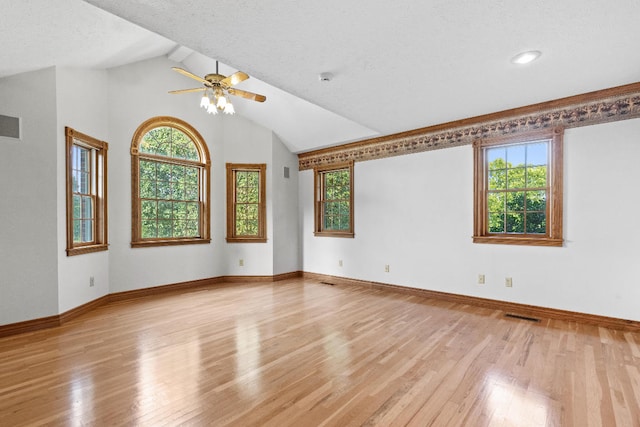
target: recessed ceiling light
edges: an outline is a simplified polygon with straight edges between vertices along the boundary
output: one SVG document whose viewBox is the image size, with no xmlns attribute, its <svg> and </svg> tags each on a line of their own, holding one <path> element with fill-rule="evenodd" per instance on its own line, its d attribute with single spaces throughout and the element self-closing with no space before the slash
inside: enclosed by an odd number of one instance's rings
<svg viewBox="0 0 640 427">
<path fill-rule="evenodd" d="M 519 53 L 518 55 L 514 56 L 511 60 L 512 63 L 522 65 L 527 64 L 535 60 L 539 57 L 540 57 L 541 53 L 540 51 L 527 51 L 525 52 Z"/>
</svg>

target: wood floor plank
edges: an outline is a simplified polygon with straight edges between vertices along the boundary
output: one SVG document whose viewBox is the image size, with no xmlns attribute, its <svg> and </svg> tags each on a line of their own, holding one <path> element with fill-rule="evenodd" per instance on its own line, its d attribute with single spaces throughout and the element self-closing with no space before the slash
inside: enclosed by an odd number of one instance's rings
<svg viewBox="0 0 640 427">
<path fill-rule="evenodd" d="M 0 338 L 0 425 L 15 426 L 53 425 L 228 426 L 600 426 L 640 427 L 640 333 L 543 318 L 538 323 L 504 317 L 502 311 L 357 286 L 328 286 L 315 280 L 298 278 L 274 283 L 226 283 L 109 303 L 77 317 L 59 327 Z"/>
</svg>

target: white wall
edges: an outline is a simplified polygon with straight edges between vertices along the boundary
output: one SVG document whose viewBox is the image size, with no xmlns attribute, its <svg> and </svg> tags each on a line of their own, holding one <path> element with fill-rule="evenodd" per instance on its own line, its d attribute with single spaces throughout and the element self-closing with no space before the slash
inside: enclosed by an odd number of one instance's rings
<svg viewBox="0 0 640 427">
<path fill-rule="evenodd" d="M 107 72 L 103 70 L 93 70 L 73 68 L 56 68 L 57 83 L 57 124 L 56 133 L 58 146 L 57 151 L 57 214 L 58 240 L 57 244 L 58 266 L 59 312 L 63 313 L 73 308 L 96 299 L 109 293 L 109 251 L 66 257 L 66 192 L 65 125 L 78 131 L 108 142 L 107 99 Z M 89 287 L 90 277 L 94 277 L 94 287 Z"/>
<path fill-rule="evenodd" d="M 172 116 L 186 121 L 200 133 L 206 142 L 212 158 L 212 217 L 216 218 L 220 213 L 217 203 L 221 200 L 222 183 L 220 179 L 221 136 L 222 130 L 221 118 L 208 115 L 199 105 L 199 97 L 197 93 L 178 95 L 167 94 L 169 90 L 198 86 L 193 82 L 170 69 L 177 64 L 163 57 L 152 59 L 108 70 L 109 176 L 109 200 L 110 260 L 109 264 L 110 292 L 116 292 L 219 276 L 224 274 L 223 251 L 217 236 L 225 232 L 218 221 L 212 221 L 212 235 L 214 239 L 211 244 L 204 244 L 142 248 L 131 248 L 131 168 L 130 147 L 133 134 L 141 123 L 154 116 Z"/>
<path fill-rule="evenodd" d="M 565 134 L 564 248 L 472 244 L 473 205 L 472 148 L 467 146 L 357 163 L 354 170 L 355 198 L 355 239 L 313 237 L 313 171 L 300 171 L 300 194 L 304 271 L 320 273 L 433 290 L 640 321 L 640 287 L 637 282 L 640 272 L 640 229 L 636 218 L 640 203 L 638 195 L 640 146 L 637 141 L 640 130 L 640 119 L 567 130 Z M 477 274 L 486 274 L 486 285 L 477 285 Z M 513 288 L 504 287 L 505 277 L 513 277 Z M 384 264 L 390 264 L 390 273 L 384 273 Z M 343 267 L 338 266 L 338 259 L 343 259 Z"/>
<path fill-rule="evenodd" d="M 225 245 L 226 274 L 243 276 L 250 275 L 273 275 L 273 191 L 274 185 L 270 175 L 273 167 L 272 152 L 272 132 L 240 116 L 224 116 L 224 130 L 223 134 L 224 146 L 224 162 L 220 168 L 225 169 L 225 163 L 267 163 L 266 188 L 267 198 L 266 202 L 267 230 L 267 243 L 225 243 L 226 228 L 220 236 Z M 226 219 L 226 208 L 219 213 Z M 238 265 L 242 258 L 244 266 Z M 221 206 L 225 207 L 226 200 Z"/>
<path fill-rule="evenodd" d="M 0 79 L 0 114 L 22 118 L 22 141 L 0 137 L 0 325 L 58 314 L 57 232 L 56 213 L 57 207 L 56 168 L 57 164 L 56 73 L 54 68 L 47 68 L 39 71 L 21 74 Z"/>
<path fill-rule="evenodd" d="M 298 202 L 298 160 L 296 155 L 292 154 L 275 134 L 273 134 L 273 165 L 270 176 L 272 183 L 273 213 L 274 220 L 273 225 L 273 275 L 301 270 L 301 262 L 298 249 L 299 245 Z M 284 178 L 284 167 L 289 167 L 289 178 Z"/>
</svg>

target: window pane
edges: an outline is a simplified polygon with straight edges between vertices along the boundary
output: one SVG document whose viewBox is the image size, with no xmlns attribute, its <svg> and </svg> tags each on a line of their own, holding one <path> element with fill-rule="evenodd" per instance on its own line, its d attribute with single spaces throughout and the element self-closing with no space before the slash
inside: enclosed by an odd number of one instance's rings
<svg viewBox="0 0 640 427">
<path fill-rule="evenodd" d="M 200 236 L 199 229 L 199 225 L 198 221 L 194 220 L 188 220 L 184 223 L 186 223 L 186 235 L 189 237 L 198 237 Z"/>
<path fill-rule="evenodd" d="M 151 219 L 155 220 L 157 217 L 157 202 L 155 201 L 143 200 L 141 204 L 141 216 L 143 220 L 148 219 L 146 220 L 151 220 Z"/>
<path fill-rule="evenodd" d="M 531 188 L 535 188 L 546 187 L 547 183 L 547 166 L 534 166 L 527 168 L 527 187 Z"/>
<path fill-rule="evenodd" d="M 177 183 L 173 183 L 171 190 L 171 198 L 174 200 L 185 200 L 185 188 L 184 186 Z"/>
<path fill-rule="evenodd" d="M 91 197 L 82 197 L 82 217 L 85 219 L 93 219 L 93 201 Z"/>
<path fill-rule="evenodd" d="M 82 172 L 78 171 L 79 170 L 74 170 L 72 173 L 72 192 L 77 193 L 81 192 L 80 191 L 80 183 Z"/>
<path fill-rule="evenodd" d="M 511 168 L 507 170 L 507 189 L 516 189 L 525 188 L 525 167 L 520 167 L 518 168 Z"/>
<path fill-rule="evenodd" d="M 505 193 L 488 193 L 487 203 L 488 211 L 491 212 L 496 212 L 501 213 L 505 211 Z"/>
<path fill-rule="evenodd" d="M 513 145 L 515 146 L 510 146 L 506 148 L 506 162 L 508 167 L 512 167 L 525 166 L 525 152 L 526 150 L 525 145 Z"/>
<path fill-rule="evenodd" d="M 76 219 L 80 219 L 82 215 L 81 204 L 81 196 L 77 195 L 73 195 L 73 218 Z"/>
<path fill-rule="evenodd" d="M 198 187 L 197 185 L 187 185 L 185 189 L 185 200 L 198 200 L 199 196 Z"/>
<path fill-rule="evenodd" d="M 531 166 L 540 165 L 548 165 L 548 142 L 544 142 L 527 144 L 527 165 Z"/>
<path fill-rule="evenodd" d="M 142 180 L 140 182 L 140 197 L 143 198 L 156 198 L 156 181 Z"/>
<path fill-rule="evenodd" d="M 158 181 L 156 184 L 156 190 L 157 198 L 160 199 L 171 199 L 171 185 L 169 181 Z"/>
<path fill-rule="evenodd" d="M 172 180 L 180 183 L 184 184 L 184 182 L 186 174 L 186 167 L 181 165 L 172 165 Z"/>
<path fill-rule="evenodd" d="M 185 179 L 187 184 L 198 186 L 198 170 L 200 169 L 193 167 L 186 167 L 185 170 Z"/>
<path fill-rule="evenodd" d="M 188 202 L 186 205 L 187 214 L 187 218 L 190 219 L 197 219 L 199 216 L 199 203 Z"/>
<path fill-rule="evenodd" d="M 78 177 L 79 179 L 79 185 L 78 192 L 82 194 L 90 194 L 90 177 L 89 173 L 81 172 Z"/>
<path fill-rule="evenodd" d="M 172 206 L 172 202 L 166 201 L 159 201 L 158 204 L 158 218 L 163 219 L 171 219 L 172 217 L 172 212 L 173 210 Z"/>
<path fill-rule="evenodd" d="M 140 166 L 140 179 L 155 180 L 156 178 L 156 171 L 157 163 L 152 161 L 140 160 L 139 164 Z"/>
<path fill-rule="evenodd" d="M 527 213 L 526 218 L 527 223 L 526 226 L 527 233 L 544 234 L 546 233 L 546 214 L 543 212 L 535 212 L 531 213 Z"/>
<path fill-rule="evenodd" d="M 173 237 L 186 237 L 186 222 L 183 220 L 175 220 L 173 224 Z"/>
<path fill-rule="evenodd" d="M 145 238 L 156 238 L 157 236 L 157 222 L 154 220 L 143 220 L 142 223 L 142 237 Z"/>
<path fill-rule="evenodd" d="M 173 218 L 183 220 L 181 219 L 186 219 L 187 213 L 186 203 L 184 202 L 174 202 L 173 205 Z"/>
<path fill-rule="evenodd" d="M 159 220 L 158 223 L 158 237 L 160 238 L 164 238 L 173 237 L 172 227 L 173 225 L 173 221 L 171 220 Z"/>
<path fill-rule="evenodd" d="M 524 214 L 522 213 L 508 212 L 506 215 L 506 233 L 524 233 Z"/>
<path fill-rule="evenodd" d="M 525 192 L 508 192 L 506 195 L 506 211 L 524 211 L 524 206 Z"/>
<path fill-rule="evenodd" d="M 496 212 L 494 213 L 489 213 L 489 219 L 488 217 L 489 222 L 488 227 L 490 233 L 504 233 L 505 231 L 504 212 Z"/>
<path fill-rule="evenodd" d="M 249 199 L 247 188 L 245 187 L 238 187 L 236 190 L 236 202 L 239 203 L 244 203 L 248 202 L 248 197 Z"/>
<path fill-rule="evenodd" d="M 76 242 L 81 242 L 81 230 L 82 226 L 81 225 L 82 221 L 80 220 L 74 220 L 73 223 L 73 241 Z"/>
<path fill-rule="evenodd" d="M 259 184 L 259 172 L 247 172 L 248 176 L 248 186 L 257 188 Z"/>
<path fill-rule="evenodd" d="M 82 220 L 82 242 L 92 242 L 93 240 L 93 221 L 91 220 Z"/>
<path fill-rule="evenodd" d="M 157 179 L 161 181 L 170 181 L 172 176 L 171 171 L 171 166 L 170 164 L 162 163 L 158 163 L 157 168 Z"/>
<path fill-rule="evenodd" d="M 498 170 L 493 170 L 489 172 L 489 179 L 488 186 L 490 190 L 502 190 L 506 189 L 506 170 L 502 169 L 496 169 Z"/>
<path fill-rule="evenodd" d="M 526 207 L 527 211 L 546 211 L 546 191 L 528 191 L 526 194 Z"/>
<path fill-rule="evenodd" d="M 247 197 L 247 201 L 250 203 L 259 203 L 259 191 L 257 187 L 250 187 L 249 189 L 248 187 Z"/>
<path fill-rule="evenodd" d="M 489 170 L 502 169 L 506 168 L 506 149 L 502 147 L 498 148 L 491 148 L 486 150 L 487 161 Z"/>
</svg>

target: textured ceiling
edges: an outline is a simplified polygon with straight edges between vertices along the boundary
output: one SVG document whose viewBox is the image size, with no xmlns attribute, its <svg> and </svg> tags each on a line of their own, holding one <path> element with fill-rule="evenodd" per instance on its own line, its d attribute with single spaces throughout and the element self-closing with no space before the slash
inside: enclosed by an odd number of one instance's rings
<svg viewBox="0 0 640 427">
<path fill-rule="evenodd" d="M 0 5 L 0 77 L 52 66 L 84 67 L 91 68 L 109 68 L 165 54 L 175 47 L 176 43 L 146 30 L 79 0 L 1 0 Z"/>
<path fill-rule="evenodd" d="M 462 0 L 400 1 L 373 0 L 354 2 L 339 0 L 312 2 L 273 0 L 182 0 L 90 0 L 86 1 L 155 33 L 150 33 L 100 11 L 90 14 L 88 23 L 72 15 L 92 6 L 77 0 L 9 0 L 20 13 L 35 9 L 26 16 L 2 13 L 0 35 L 15 39 L 14 31 L 20 32 L 25 45 L 4 48 L 0 55 L 0 76 L 32 66 L 26 59 L 11 66 L 4 65 L 44 44 L 56 51 L 52 39 L 62 46 L 69 37 L 75 40 L 69 54 L 83 52 L 98 66 L 109 67 L 137 59 L 171 51 L 175 42 L 250 74 L 254 83 L 283 96 L 279 102 L 247 107 L 240 113 L 276 131 L 293 151 L 302 151 L 374 135 L 398 132 L 634 82 L 640 81 L 640 1 L 632 0 L 605 2 L 598 0 Z M 516 66 L 509 61 L 516 53 L 534 48 L 543 52 L 541 59 L 527 66 Z M 182 61 L 200 75 L 206 62 L 188 58 Z M 39 60 L 45 67 L 65 60 L 65 52 Z M 318 82 L 319 72 L 332 72 L 335 78 L 329 83 Z M 305 113 L 287 118 L 287 104 Z M 34 26 L 46 18 L 46 31 L 34 31 Z M 32 24 L 22 28 L 13 22 L 22 19 Z"/>
</svg>

